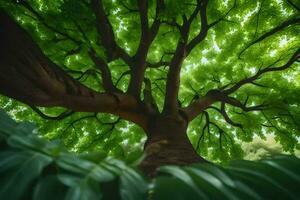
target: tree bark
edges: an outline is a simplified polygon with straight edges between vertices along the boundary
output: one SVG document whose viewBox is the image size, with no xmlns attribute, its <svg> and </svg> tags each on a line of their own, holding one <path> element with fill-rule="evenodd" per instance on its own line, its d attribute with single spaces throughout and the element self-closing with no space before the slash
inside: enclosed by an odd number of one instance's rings
<svg viewBox="0 0 300 200">
<path fill-rule="evenodd" d="M 118 92 L 99 92 L 87 87 L 69 75 L 53 62 L 45 55 L 37 44 L 25 30 L 19 25 L 8 15 L 0 9 L 0 62 L 0 94 L 13 98 L 26 104 L 32 106 L 52 107 L 57 106 L 63 107 L 78 112 L 98 112 L 114 114 L 122 118 L 133 122 L 144 128 L 146 120 L 143 105 L 130 95 Z"/>
<path fill-rule="evenodd" d="M 187 123 L 184 119 L 180 117 L 168 116 L 161 116 L 153 116 L 149 121 L 148 127 L 146 131 L 148 138 L 145 144 L 144 149 L 146 156 L 142 163 L 139 166 L 142 171 L 151 176 L 155 175 L 156 169 L 163 165 L 186 165 L 198 162 L 207 162 L 206 160 L 197 154 L 189 140 L 186 133 L 187 129 Z"/>
</svg>

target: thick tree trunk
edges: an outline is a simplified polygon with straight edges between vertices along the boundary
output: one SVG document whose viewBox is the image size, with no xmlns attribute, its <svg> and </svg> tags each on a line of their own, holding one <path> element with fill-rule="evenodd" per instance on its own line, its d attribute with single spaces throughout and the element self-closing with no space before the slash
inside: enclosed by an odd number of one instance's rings
<svg viewBox="0 0 300 200">
<path fill-rule="evenodd" d="M 144 147 L 146 156 L 140 166 L 141 170 L 152 177 L 155 173 L 156 169 L 160 166 L 165 165 L 186 165 L 198 162 L 207 162 L 206 160 L 197 154 L 189 140 L 186 133 L 187 128 L 187 124 L 185 120 L 177 118 L 165 116 L 158 117 L 153 117 L 150 122 L 147 132 L 148 138 L 146 142 Z"/>
</svg>

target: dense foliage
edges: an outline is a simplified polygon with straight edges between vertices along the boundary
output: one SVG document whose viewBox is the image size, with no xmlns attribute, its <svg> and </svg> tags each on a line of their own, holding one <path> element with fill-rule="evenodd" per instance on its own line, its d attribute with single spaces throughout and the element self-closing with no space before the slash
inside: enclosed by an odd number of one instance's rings
<svg viewBox="0 0 300 200">
<path fill-rule="evenodd" d="M 10 119 L 4 112 L 0 111 L 0 199 L 22 200 L 27 199 L 42 200 L 53 199 L 78 200 L 117 199 L 128 200 L 145 199 L 152 200 L 172 199 L 176 200 L 191 199 L 267 199 L 298 199 L 300 192 L 298 187 L 300 183 L 300 160 L 292 156 L 278 156 L 271 159 L 262 160 L 258 162 L 242 161 L 232 162 L 227 168 L 202 164 L 197 164 L 185 167 L 165 166 L 160 168 L 158 176 L 152 179 L 146 178 L 134 169 L 126 165 L 122 161 L 109 158 L 103 158 L 98 154 L 86 154 L 77 155 L 67 152 L 59 142 L 50 142 L 38 136 L 35 126 L 29 123 L 17 123 Z"/>
<path fill-rule="evenodd" d="M 192 50 L 183 63 L 180 76 L 181 81 L 178 99 L 182 107 L 186 107 L 189 103 L 201 98 L 212 89 L 230 88 L 243 79 L 254 76 L 270 66 L 277 67 L 285 65 L 300 45 L 299 32 L 300 5 L 298 0 L 257 0 L 253 1 L 239 0 L 210 0 L 206 9 L 208 24 L 213 24 L 204 40 Z M 265 139 L 265 134 L 273 133 L 285 151 L 292 153 L 299 147 L 300 122 L 300 69 L 299 60 L 285 70 L 265 73 L 237 90 L 231 95 L 244 104 L 238 107 L 228 104 L 224 105 L 219 102 L 213 104 L 190 123 L 188 131 L 189 137 L 198 153 L 214 161 L 227 161 L 233 158 L 242 158 L 241 141 L 250 142 L 255 135 Z M 56 0 L 48 1 L 34 0 L 8 1 L 1 1 L 0 6 L 28 31 L 49 58 L 80 82 L 97 91 L 104 91 L 102 76 L 89 55 L 89 48 L 93 48 L 98 56 L 108 62 L 113 82 L 119 90 L 126 92 L 130 79 L 129 66 L 121 59 L 108 61 L 106 49 L 99 44 L 96 20 L 88 0 Z M 50 119 L 65 110 L 61 108 L 40 108 L 49 119 L 42 119 L 32 109 L 5 97 L 1 97 L 0 106 L 10 113 L 15 119 L 21 120 L 25 119 L 36 123 L 40 133 L 49 139 L 62 139 L 67 149 L 78 152 L 101 152 L 133 163 L 141 154 L 145 136 L 142 129 L 136 125 L 112 115 L 100 113 L 75 113 L 60 121 Z M 184 17 L 191 16 L 196 6 L 195 0 L 177 1 L 166 0 L 164 6 L 159 15 L 161 26 L 147 54 L 147 67 L 145 75 L 152 82 L 152 94 L 161 112 L 163 106 L 168 65 L 181 35 L 176 28 L 184 23 Z M 103 0 L 104 7 L 112 26 L 117 44 L 132 57 L 138 49 L 141 35 L 140 15 L 135 1 Z M 189 42 L 198 34 L 201 24 L 196 19 L 190 26 Z M 149 24 L 153 23 L 155 17 L 156 1 L 149 0 L 148 12 Z M 246 106 L 258 108 L 245 111 Z M 163 184 L 166 179 L 159 179 Z M 45 158 L 45 163 L 51 162 Z"/>
</svg>

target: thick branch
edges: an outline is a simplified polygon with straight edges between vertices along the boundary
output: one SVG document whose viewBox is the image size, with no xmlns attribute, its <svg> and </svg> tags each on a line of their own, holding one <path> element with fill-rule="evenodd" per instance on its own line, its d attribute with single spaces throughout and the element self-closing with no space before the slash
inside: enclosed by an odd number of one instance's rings
<svg viewBox="0 0 300 200">
<path fill-rule="evenodd" d="M 112 78 L 110 70 L 108 66 L 103 59 L 97 56 L 95 50 L 94 52 L 93 50 L 89 52 L 89 55 L 93 61 L 97 68 L 98 66 L 99 70 L 100 68 L 102 80 L 105 91 L 110 92 L 115 92 L 119 90 L 113 85 Z"/>
<path fill-rule="evenodd" d="M 191 15 L 187 20 L 185 15 L 184 17 L 183 15 L 183 21 L 184 21 L 183 25 L 179 28 L 180 32 L 180 37 L 177 44 L 176 50 L 172 59 L 170 63 L 169 70 L 167 77 L 166 90 L 166 94 L 163 111 L 164 113 L 169 114 L 175 113 L 178 109 L 178 96 L 180 81 L 180 72 L 183 61 L 186 56 L 188 38 L 191 24 L 199 12 L 201 4 L 199 0 L 198 3 L 196 7 Z"/>
<path fill-rule="evenodd" d="M 197 1 L 197 6 L 190 18 L 186 21 L 182 27 L 180 27 L 181 33 L 187 33 L 182 35 L 188 37 L 188 33 L 184 31 L 184 27 L 187 26 L 188 30 L 191 23 L 196 16 L 200 10 L 201 29 L 198 35 L 194 38 L 187 44 L 183 44 L 179 43 L 172 61 L 171 61 L 169 74 L 168 75 L 167 88 L 165 106 L 166 109 L 177 109 L 177 97 L 179 86 L 179 76 L 181 63 L 183 58 L 187 56 L 192 50 L 197 45 L 204 40 L 210 27 L 212 27 L 224 19 L 231 11 L 235 7 L 236 3 L 235 2 L 233 6 L 223 17 L 209 25 L 207 21 L 207 15 L 206 10 L 208 2 L 207 0 Z M 198 114 L 203 111 L 216 100 L 209 94 L 203 98 L 196 101 L 189 106 L 183 110 L 188 113 L 189 119 L 190 120 L 194 119 Z"/>
<path fill-rule="evenodd" d="M 180 79 L 180 74 L 181 66 L 185 56 L 185 42 L 180 41 L 178 45 L 175 53 L 170 65 L 169 70 L 167 77 L 166 91 L 166 95 L 164 105 L 164 112 L 169 113 L 175 113 L 178 107 L 178 103 L 177 98 L 179 89 Z"/>
<path fill-rule="evenodd" d="M 208 2 L 208 0 L 203 0 L 200 7 L 200 13 L 201 25 L 201 29 L 197 36 L 192 39 L 187 46 L 187 55 L 200 43 L 205 39 L 210 28 L 211 28 L 216 25 L 222 21 L 225 21 L 226 18 L 230 13 L 236 6 L 236 0 L 234 2 L 233 6 L 221 17 L 215 21 L 209 24 L 208 23 L 207 18 L 207 14 L 206 10 Z"/>
<path fill-rule="evenodd" d="M 48 107 L 59 106 L 67 108 L 74 111 L 91 112 L 103 112 L 118 115 L 124 119 L 132 121 L 143 126 L 145 125 L 143 110 L 134 98 L 128 95 L 120 94 L 102 93 L 98 93 L 86 87 L 71 77 L 45 56 L 29 35 L 13 21 L 2 11 L 0 15 L 2 21 L 0 29 L 5 31 L 0 32 L 1 47 L 0 50 L 0 93 L 25 103 L 31 106 L 37 106 Z"/>
<path fill-rule="evenodd" d="M 160 26 L 159 15 L 161 9 L 163 5 L 163 1 L 161 0 L 157 0 L 156 7 L 156 13 L 155 18 L 153 23 L 150 28 L 149 26 L 148 17 L 148 0 L 139 0 L 138 5 L 140 17 L 141 30 L 141 34 L 139 46 L 135 55 L 134 56 L 134 62 L 132 66 L 131 73 L 131 78 L 130 83 L 128 88 L 128 92 L 134 96 L 138 99 L 139 99 L 140 94 L 144 77 L 144 75 L 146 67 L 146 60 L 149 49 L 154 39 L 158 32 Z"/>
<path fill-rule="evenodd" d="M 205 96 L 194 101 L 188 106 L 185 108 L 183 108 L 183 110 L 186 114 L 188 116 L 188 120 L 191 121 L 201 113 L 211 106 L 211 105 L 217 101 L 216 97 L 212 94 L 208 92 Z"/>
<path fill-rule="evenodd" d="M 219 101 L 227 103 L 236 107 L 238 107 L 245 111 L 261 110 L 263 109 L 265 105 L 261 105 L 249 107 L 247 107 L 243 104 L 237 100 L 233 98 L 228 96 L 229 95 L 236 91 L 245 84 L 254 83 L 254 81 L 260 78 L 260 76 L 264 74 L 269 72 L 280 71 L 284 70 L 288 68 L 296 61 L 300 58 L 300 47 L 291 57 L 285 64 L 279 67 L 272 67 L 272 65 L 260 70 L 254 75 L 248 78 L 243 79 L 236 83 L 235 85 L 228 89 L 222 91 L 220 90 L 210 90 L 204 97 L 197 100 L 193 102 L 187 107 L 182 110 L 187 114 L 189 122 L 190 121 L 194 119 L 194 118 L 210 106 L 215 102 Z"/>
<path fill-rule="evenodd" d="M 216 90 L 212 89 L 213 90 L 208 91 L 206 95 L 202 98 L 200 98 L 197 100 L 193 102 L 187 107 L 182 110 L 187 114 L 189 122 L 190 121 L 192 120 L 208 108 L 213 108 L 217 109 L 214 107 L 211 107 L 212 104 L 216 102 L 220 102 L 224 103 L 224 105 L 222 105 L 220 110 L 216 109 L 224 116 L 225 120 L 228 120 L 229 117 L 227 115 L 225 111 L 225 107 L 225 103 L 229 104 L 233 106 L 241 108 L 242 110 L 247 112 L 249 111 L 253 111 L 262 110 L 264 109 L 266 105 L 264 104 L 255 106 L 247 107 L 246 105 L 246 101 L 243 105 L 241 102 L 234 98 L 229 96 L 224 92 L 220 90 Z M 231 121 L 229 118 L 229 123 Z"/>
<path fill-rule="evenodd" d="M 146 37 L 145 34 L 147 35 L 148 33 L 148 25 L 149 27 L 148 20 L 148 0 L 140 0 L 136 1 L 138 2 L 139 13 L 140 17 L 141 29 L 141 34 L 142 34 L 141 38 Z"/>
<path fill-rule="evenodd" d="M 117 45 L 112 27 L 107 16 L 106 16 L 102 1 L 103 0 L 92 0 L 91 2 L 92 10 L 94 11 L 96 18 L 96 27 L 98 32 L 100 36 L 101 42 L 105 49 L 106 49 L 109 60 L 113 60 L 118 58 L 121 57 L 126 63 L 130 65 L 131 63 L 131 59 L 129 55 L 119 46 Z"/>
<path fill-rule="evenodd" d="M 187 54 L 189 54 L 195 46 L 205 39 L 206 36 L 209 28 L 207 20 L 207 16 L 206 7 L 207 9 L 208 0 L 203 0 L 201 3 L 200 10 L 201 28 L 201 29 L 199 33 L 196 37 L 191 40 L 187 46 Z M 199 6 L 199 3 L 198 4 Z"/>
<path fill-rule="evenodd" d="M 158 108 L 154 98 L 153 99 L 152 92 L 151 81 L 147 78 L 144 79 L 145 87 L 143 92 L 144 94 L 144 102 L 147 106 L 149 111 L 153 113 L 158 113 Z"/>
<path fill-rule="evenodd" d="M 120 91 L 114 85 L 112 79 L 111 72 L 106 62 L 102 58 L 98 56 L 90 43 L 90 41 L 84 31 L 76 21 L 74 21 L 74 23 L 78 30 L 81 34 L 85 41 L 85 42 L 89 43 L 90 48 L 88 53 L 89 55 L 89 56 L 94 63 L 97 68 L 101 71 L 102 84 L 106 92 L 115 92 Z"/>
</svg>

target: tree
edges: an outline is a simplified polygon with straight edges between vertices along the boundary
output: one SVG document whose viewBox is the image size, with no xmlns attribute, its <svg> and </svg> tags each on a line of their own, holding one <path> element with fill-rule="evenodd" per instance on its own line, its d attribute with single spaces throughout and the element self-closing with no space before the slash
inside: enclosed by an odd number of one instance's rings
<svg viewBox="0 0 300 200">
<path fill-rule="evenodd" d="M 245 159 L 250 160 L 259 160 L 265 158 L 271 157 L 275 155 L 282 154 L 284 154 L 284 152 L 282 152 L 282 148 L 280 144 L 276 142 L 273 136 L 271 135 L 267 135 L 265 141 L 263 141 L 259 138 L 254 138 L 252 142 L 251 143 L 247 143 L 243 145 L 243 150 L 245 151 L 245 155 L 246 153 Z M 295 156 L 299 157 L 299 152 L 297 151 L 295 151 Z"/>
<path fill-rule="evenodd" d="M 236 140 L 250 141 L 255 134 L 264 137 L 264 131 L 274 132 L 285 150 L 294 151 L 298 146 L 300 112 L 299 99 L 300 88 L 296 78 L 299 74 L 300 44 L 299 29 L 300 15 L 298 2 L 292 0 L 282 1 L 265 0 L 259 1 L 225 1 L 191 0 L 183 2 L 162 0 L 151 1 L 141 0 L 137 1 L 71 0 L 46 2 L 24 0 L 15 2 L 11 1 L 1 3 L 1 47 L 0 90 L 1 94 L 15 99 L 28 105 L 43 118 L 57 120 L 73 117 L 78 111 L 92 113 L 75 119 L 67 126 L 72 128 L 75 123 L 90 118 L 103 125 L 108 125 L 111 132 L 121 120 L 130 121 L 143 129 L 147 136 L 144 149 L 146 156 L 140 167 L 150 173 L 162 164 L 176 164 L 183 165 L 196 162 L 207 162 L 198 153 L 207 154 L 209 147 L 215 150 L 211 157 L 225 160 L 229 157 L 240 156 L 241 150 Z M 57 116 L 47 115 L 38 107 L 58 107 L 67 109 Z M 94 134 L 87 143 L 113 141 L 106 130 L 101 136 Z M 99 113 L 111 114 L 118 117 L 106 116 L 110 121 L 103 122 Z M 187 136 L 187 130 L 190 123 L 191 135 L 193 146 Z M 81 127 L 81 137 L 84 137 L 85 127 Z M 73 146 L 79 140 L 77 135 Z"/>
</svg>

